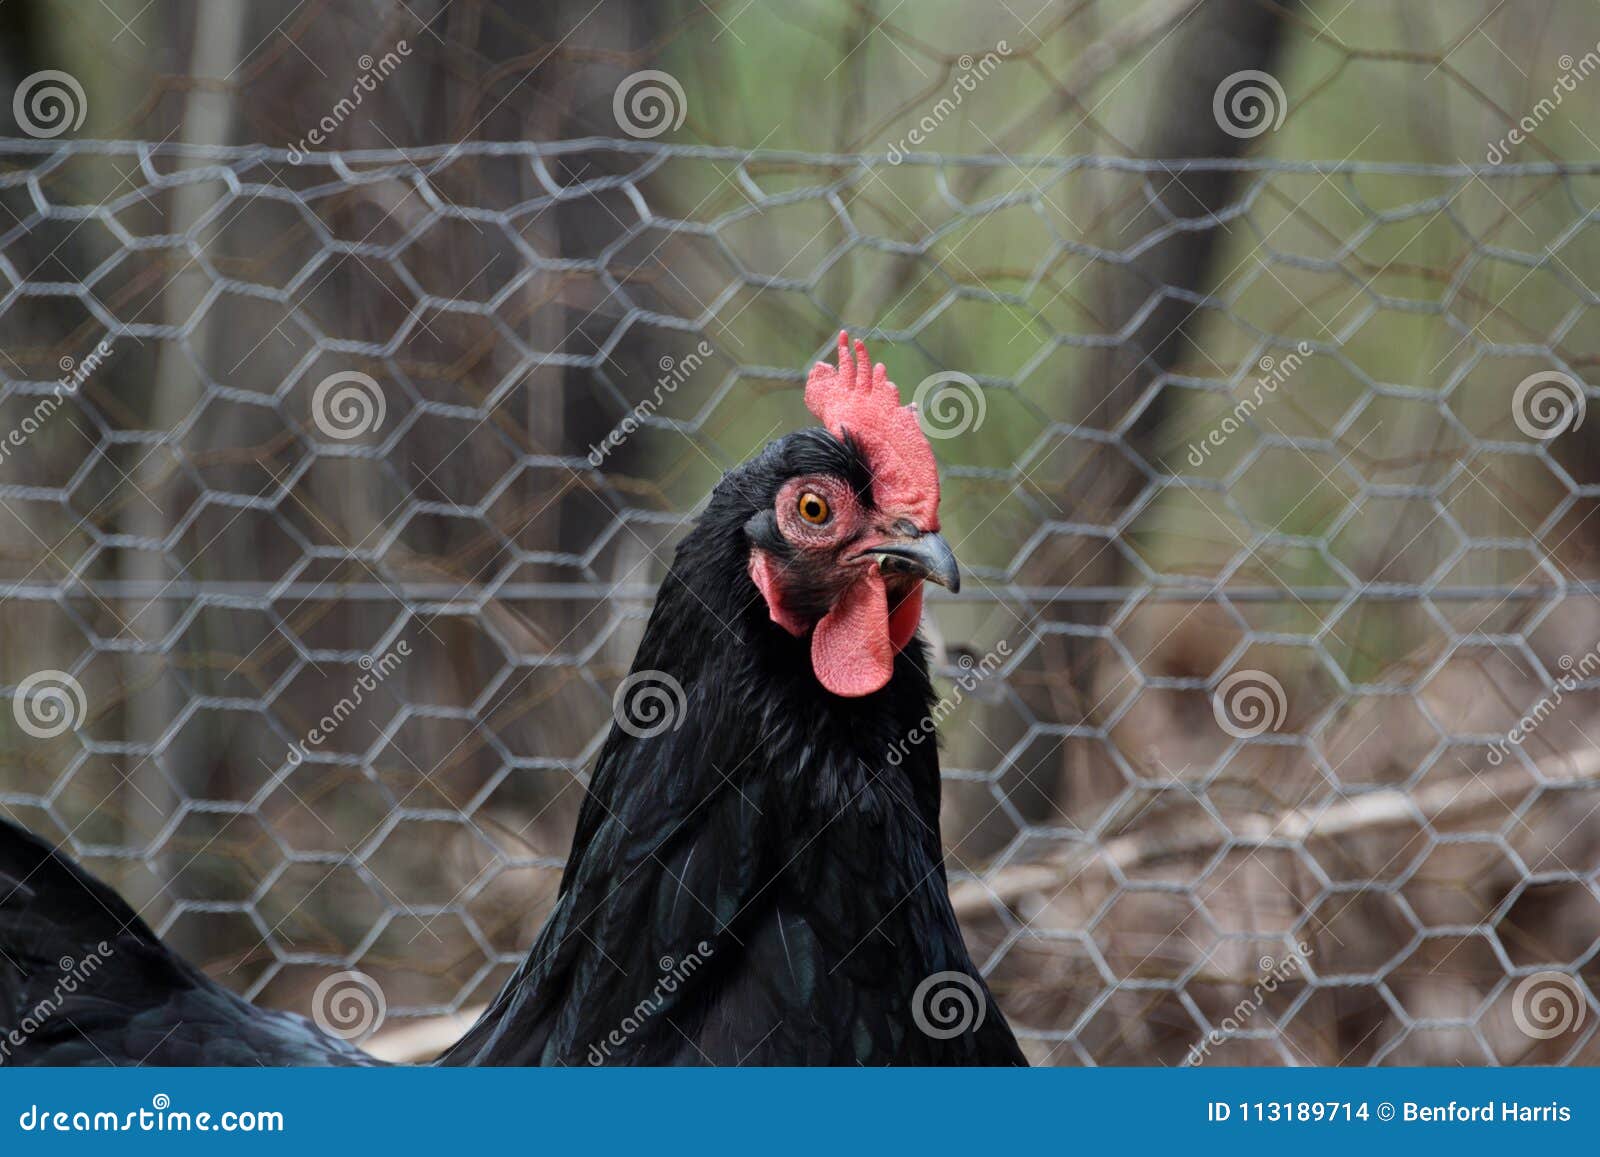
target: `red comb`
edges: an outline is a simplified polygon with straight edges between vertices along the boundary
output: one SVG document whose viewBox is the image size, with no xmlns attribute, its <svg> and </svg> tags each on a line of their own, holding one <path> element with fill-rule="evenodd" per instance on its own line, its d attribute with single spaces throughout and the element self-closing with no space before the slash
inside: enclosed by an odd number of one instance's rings
<svg viewBox="0 0 1600 1157">
<path fill-rule="evenodd" d="M 939 481 L 933 452 L 921 428 L 915 407 L 901 404 L 898 389 L 889 381 L 884 364 L 872 366 L 864 342 L 856 341 L 853 361 L 847 332 L 841 330 L 838 340 L 838 367 L 817 362 L 808 376 L 805 393 L 806 407 L 836 436 L 850 435 L 866 455 L 873 478 L 873 500 L 880 510 L 911 519 L 922 531 L 938 530 Z"/>
</svg>

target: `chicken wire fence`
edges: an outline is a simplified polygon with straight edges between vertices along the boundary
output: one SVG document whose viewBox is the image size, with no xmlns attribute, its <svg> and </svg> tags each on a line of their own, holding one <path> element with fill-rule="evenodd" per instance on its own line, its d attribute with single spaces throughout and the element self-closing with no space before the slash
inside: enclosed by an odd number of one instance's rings
<svg viewBox="0 0 1600 1157">
<path fill-rule="evenodd" d="M 944 520 L 968 583 L 930 597 L 952 896 L 976 958 L 1035 1063 L 1563 1063 L 1595 1059 L 1600 788 L 1596 469 L 1582 377 L 1600 350 L 1591 279 L 1600 239 L 1597 166 L 1464 167 L 1115 159 L 808 155 L 590 140 L 339 154 L 101 142 L 0 142 L 0 686 L 0 805 L 107 877 L 179 951 L 258 1003 L 309 1011 L 341 972 L 361 971 L 394 1029 L 412 1017 L 470 1016 L 503 982 L 550 908 L 590 762 L 677 539 L 721 472 L 806 419 L 799 384 L 842 324 L 864 338 L 922 412 L 945 474 Z"/>
</svg>

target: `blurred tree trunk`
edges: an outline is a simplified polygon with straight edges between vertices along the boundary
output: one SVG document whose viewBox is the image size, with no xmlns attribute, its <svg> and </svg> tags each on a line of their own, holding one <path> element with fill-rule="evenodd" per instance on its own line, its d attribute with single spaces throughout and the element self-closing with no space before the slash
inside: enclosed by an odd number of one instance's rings
<svg viewBox="0 0 1600 1157">
<path fill-rule="evenodd" d="M 643 67 L 668 14 L 646 0 L 564 0 L 535 6 L 477 5 L 434 0 L 159 1 L 134 20 L 153 96 L 91 106 L 91 122 L 116 135 L 195 145 L 289 145 L 333 111 L 368 65 L 405 41 L 406 54 L 318 151 L 427 147 L 479 141 L 544 141 L 617 135 L 611 95 L 621 77 Z M 457 403 L 483 397 L 518 368 L 520 354 L 504 342 L 480 343 L 474 315 L 419 307 L 395 275 L 401 259 L 469 285 L 482 262 L 431 231 L 414 239 L 402 259 L 334 254 L 285 301 L 276 341 L 257 324 L 270 299 L 228 292 L 179 340 L 161 341 L 149 364 L 156 386 L 141 419 L 146 429 L 172 431 L 195 407 L 193 392 L 172 384 L 202 378 L 211 402 L 176 447 L 192 457 L 260 457 L 261 482 L 232 483 L 245 469 L 212 465 L 209 489 L 267 495 L 293 456 L 262 444 L 290 436 L 286 427 L 265 435 L 272 408 L 220 400 L 216 386 L 263 394 L 302 371 L 297 393 L 334 369 L 327 348 L 306 373 L 307 336 L 286 318 L 294 310 L 382 339 L 407 325 L 439 335 L 426 350 L 405 346 L 382 366 L 417 360 L 450 367 Z M 581 457 L 618 417 L 596 383 L 603 366 L 562 364 L 569 358 L 593 358 L 627 311 L 618 301 L 591 299 L 542 273 L 498 313 L 539 358 L 482 426 L 499 418 L 523 455 Z M 156 719 L 171 721 L 189 702 L 171 673 L 286 648 L 283 639 L 259 640 L 243 613 L 207 613 L 184 633 L 180 653 L 152 649 L 175 628 L 186 605 L 171 589 L 153 599 L 187 560 L 179 582 L 212 583 L 241 574 L 227 538 L 209 539 L 238 509 L 219 506 L 220 522 L 185 537 L 176 561 L 159 551 L 119 550 L 115 575 L 145 594 L 127 602 L 146 650 L 116 656 L 121 686 L 145 688 L 136 711 L 124 710 L 123 738 L 148 741 Z M 444 495 L 465 509 L 515 464 L 515 456 L 485 457 L 461 437 L 469 423 L 422 419 L 390 458 L 405 487 L 399 494 L 311 475 L 277 505 L 277 517 L 308 522 L 310 508 L 339 512 L 338 527 L 392 526 L 416 502 L 439 500 L 446 459 L 461 490 Z M 131 759 L 126 793 L 170 817 L 183 799 L 236 799 L 285 758 L 269 738 L 266 751 L 217 711 L 190 720 L 158 765 Z M 253 282 L 274 253 L 306 244 L 310 229 L 262 198 L 238 197 L 198 231 L 218 192 L 192 183 L 158 198 L 168 234 L 185 236 L 227 275 Z M 471 597 L 508 562 L 482 520 L 464 516 L 406 534 L 400 575 L 375 575 L 366 561 L 307 573 L 321 600 L 336 600 L 346 576 L 392 586 L 397 599 L 411 580 L 433 579 Z M 420 163 L 408 176 L 450 206 L 505 210 L 549 195 L 532 164 L 465 156 L 425 176 Z M 595 197 L 577 197 L 506 222 L 546 256 L 592 259 L 629 226 Z M 532 520 L 517 542 L 525 549 L 574 552 L 594 536 L 555 496 L 547 479 L 517 478 L 508 504 Z M 412 702 L 470 701 L 495 674 L 468 647 L 451 645 L 443 663 L 413 663 L 396 674 L 396 689 Z M 8 92 L 31 71 L 54 66 L 42 41 L 48 6 L 0 3 L 0 79 Z M 434 211 L 424 196 L 353 185 L 341 239 L 360 239 L 380 217 L 405 234 Z M 585 609 L 552 603 L 519 636 L 514 611 L 486 610 L 522 653 L 538 655 L 570 632 Z M 185 248 L 172 247 L 155 318 L 177 328 L 196 307 L 190 283 L 204 276 Z M 189 502 L 163 510 L 130 494 L 108 531 L 158 543 L 172 533 Z M 129 889 L 136 907 L 155 899 L 191 861 L 195 847 L 170 842 L 151 865 L 157 878 Z M 549 707 L 527 711 L 528 749 L 542 753 L 587 724 Z M 361 606 L 327 617 L 314 647 L 358 650 L 368 645 Z M 253 540 L 248 578 L 281 575 L 300 553 L 279 534 Z M 638 166 L 638 158 L 599 153 L 549 168 L 561 182 L 579 181 Z M 244 180 L 298 190 L 316 171 L 273 163 L 251 167 Z M 172 458 L 156 452 L 131 472 L 131 485 L 154 494 L 171 484 Z M 524 261 L 495 224 L 469 235 L 518 270 Z M 545 789 L 512 785 L 496 799 L 539 813 Z M 571 567 L 523 566 L 519 581 L 571 581 Z M 640 326 L 630 339 L 635 364 L 654 364 L 652 330 Z M 218 923 L 215 942 L 199 946 L 210 960 L 253 947 L 227 942 Z M 309 895 L 301 912 L 341 928 L 339 912 Z M 454 746 L 409 753 L 425 774 Z M 636 543 L 612 560 L 622 572 L 648 557 Z M 293 697 L 284 693 L 272 713 L 293 731 Z M 101 74 L 79 51 L 69 66 L 91 78 Z M 375 543 L 355 531 L 343 545 L 371 554 Z M 564 486 L 589 486 L 583 474 L 557 469 Z M 254 839 L 254 826 L 240 823 L 229 834 Z M 389 429 L 404 410 L 394 395 Z M 339 214 L 321 201 L 302 210 Z"/>
<path fill-rule="evenodd" d="M 66 38 L 52 35 L 52 13 L 49 5 L 24 1 L 0 5 L 0 90 L 7 134 L 26 135 L 20 126 L 13 126 L 12 94 L 36 71 L 62 68 L 81 47 Z M 63 235 L 52 235 L 46 230 L 19 236 L 10 243 L 9 257 L 27 279 L 38 281 L 64 282 L 85 274 L 111 255 L 101 238 L 91 236 L 89 231 L 75 227 Z M 80 650 L 84 640 L 75 631 L 69 640 L 41 637 L 39 624 L 31 617 L 33 602 L 9 602 L 0 612 L 11 656 L 20 668 L 29 671 Z M 130 713 L 125 700 L 113 712 L 104 701 L 90 704 L 89 716 L 112 730 L 105 738 L 126 737 Z M 49 371 L 27 366 L 27 376 L 36 379 L 54 377 L 59 357 L 79 359 L 102 337 L 97 324 L 83 346 L 63 346 L 51 353 Z M 15 543 L 0 542 L 0 549 L 15 547 L 19 554 L 37 550 L 40 542 L 30 533 Z M 0 350 L 0 372 L 9 377 L 22 369 L 6 352 Z M 70 200 L 71 192 L 52 185 L 46 197 Z M 123 668 L 148 662 L 148 657 L 129 654 Z M 77 442 L 68 447 L 76 462 L 86 443 Z M 135 769 L 129 776 L 130 784 L 143 778 L 143 769 Z M 92 100 L 87 110 L 90 126 L 94 125 Z M 125 673 L 121 686 L 136 685 Z M 67 518 L 75 519 L 83 512 L 69 512 Z M 15 224 L 14 209 L 6 224 Z M 113 807 L 119 817 L 126 813 Z"/>
<path fill-rule="evenodd" d="M 13 93 L 24 78 L 45 66 L 45 48 L 42 15 L 35 6 L 21 2 L 0 6 L 0 83 L 6 93 Z"/>
<path fill-rule="evenodd" d="M 189 25 L 193 41 L 164 40 L 153 51 L 170 56 L 169 70 L 196 77 L 230 77 L 241 63 L 250 16 L 245 0 L 215 0 L 196 9 Z M 185 606 L 168 584 L 200 580 L 205 573 L 202 562 L 182 574 L 157 550 L 127 550 L 120 553 L 119 576 L 133 587 L 131 628 L 147 645 L 161 642 L 173 631 Z M 140 801 L 170 816 L 183 798 L 207 798 L 217 764 L 226 759 L 223 745 L 188 744 L 188 750 L 170 746 L 165 775 L 152 758 L 141 761 L 128 780 L 129 806 Z M 144 720 L 128 719 L 127 740 L 150 739 L 147 720 L 170 721 L 185 707 L 170 673 L 176 653 L 129 652 L 123 656 L 123 686 L 147 688 L 138 708 Z M 177 140 L 194 147 L 231 144 L 237 96 L 233 89 L 195 86 L 184 94 Z M 162 302 L 164 325 L 182 327 L 195 303 L 189 291 L 197 275 L 188 253 L 174 249 Z M 173 189 L 166 230 L 172 235 L 190 236 L 213 201 L 211 193 L 201 184 L 186 184 Z M 126 533 L 156 544 L 167 538 L 179 513 L 135 496 L 126 505 Z M 186 390 L 158 388 L 150 398 L 149 428 L 170 431 L 184 418 L 194 401 Z M 229 340 L 227 330 L 217 325 L 218 311 L 212 311 L 193 328 L 186 341 L 202 362 L 215 365 L 214 347 Z M 143 453 L 134 469 L 130 484 L 145 495 L 161 492 L 171 459 L 160 453 Z M 157 383 L 181 382 L 190 376 L 186 353 L 177 341 L 162 341 L 155 362 Z M 170 884 L 192 854 L 175 840 L 150 864 L 163 889 Z M 203 248 L 218 228 L 216 219 L 192 239 Z M 239 753 L 238 758 L 255 758 L 255 753 Z"/>
<path fill-rule="evenodd" d="M 1227 239 L 1226 226 L 1217 222 L 1205 228 L 1179 230 L 1122 266 L 1102 268 L 1093 294 L 1102 333 L 1116 334 L 1133 324 L 1128 340 L 1097 353 L 1087 425 L 1113 429 L 1155 380 L 1195 352 L 1191 334 L 1205 319 L 1197 306 L 1169 291 L 1203 296 L 1215 282 L 1214 255 Z M 1212 95 L 1225 78 L 1245 69 L 1275 73 L 1287 23 L 1281 11 L 1258 0 L 1206 0 L 1175 29 L 1160 88 L 1151 94 L 1152 110 L 1136 155 L 1158 161 L 1239 156 L 1248 142 L 1224 130 L 1213 113 Z M 1237 202 L 1252 176 L 1211 170 L 1150 174 L 1147 195 L 1132 206 L 1120 234 L 1129 245 L 1165 222 L 1156 207 L 1176 218 L 1199 222 Z M 1114 657 L 1094 638 L 1051 635 L 1045 669 L 1069 672 L 1068 679 L 1052 680 L 1058 722 L 1095 722 L 1087 714 L 1122 673 L 1100 671 Z M 1121 510 L 1145 480 L 1120 454 L 1097 457 L 1093 476 L 1077 481 L 1070 506 L 1091 512 Z M 1137 585 L 1141 580 L 1115 551 L 1105 550 L 1085 566 L 1066 540 L 1061 541 L 1064 557 L 1053 580 L 1082 587 Z M 1158 462 L 1155 446 L 1172 414 L 1170 389 L 1157 396 L 1126 440 L 1147 462 Z M 1065 755 L 1052 778 L 1038 774 L 1030 818 L 1050 823 L 1050 800 L 1071 792 Z M 1106 621 L 1114 606 L 1083 605 L 1075 619 L 1086 626 Z M 1163 287 L 1169 292 L 1135 325 L 1140 312 Z"/>
</svg>

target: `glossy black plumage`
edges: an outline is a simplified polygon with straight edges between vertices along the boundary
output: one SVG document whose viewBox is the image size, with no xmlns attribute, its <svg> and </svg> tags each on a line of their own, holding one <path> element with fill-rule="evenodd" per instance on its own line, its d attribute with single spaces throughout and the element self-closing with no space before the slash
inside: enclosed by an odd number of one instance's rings
<svg viewBox="0 0 1600 1157">
<path fill-rule="evenodd" d="M 1021 1064 L 1024 1060 L 1005 1020 L 977 976 L 950 908 L 938 826 L 940 787 L 934 744 L 904 742 L 930 709 L 932 692 L 920 639 L 901 651 L 887 687 L 856 700 L 825 692 L 812 672 L 808 642 L 776 627 L 746 574 L 750 536 L 781 555 L 786 548 L 769 523 L 773 499 L 785 478 L 822 471 L 841 476 L 870 499 L 869 477 L 855 449 L 819 429 L 792 434 L 722 480 L 664 584 L 632 669 L 665 672 L 683 687 L 686 704 L 679 727 L 646 739 L 612 728 L 583 805 L 559 903 L 523 966 L 480 1022 L 445 1059 L 447 1063 L 848 1064 Z M 945 970 L 965 973 L 986 1005 L 980 1026 L 944 1039 L 921 1031 L 913 1016 L 912 998 L 923 979 Z M 687 978 L 675 976 L 691 952 L 699 961 Z M 908 753 L 896 767 L 888 756 L 897 745 Z"/>
<path fill-rule="evenodd" d="M 235 1065 L 371 1065 L 377 1062 L 353 1046 L 328 1035 L 302 1016 L 260 1009 L 235 996 L 165 948 L 146 925 L 117 894 L 30 833 L 0 817 L 0 1065 L 216 1066 Z"/>
<path fill-rule="evenodd" d="M 819 429 L 785 437 L 721 481 L 663 585 L 632 669 L 665 673 L 685 692 L 675 726 L 647 738 L 613 727 L 600 755 L 576 829 L 559 901 L 523 966 L 443 1064 L 1022 1064 L 1020 1049 L 968 956 L 949 903 L 939 835 L 940 784 L 934 743 L 906 741 L 928 714 L 933 694 L 920 639 L 899 652 L 889 684 L 859 699 L 824 691 L 812 670 L 808 642 L 776 627 L 746 571 L 753 542 L 789 566 L 795 590 L 824 610 L 840 579 L 791 551 L 770 517 L 774 498 L 786 478 L 833 473 L 871 502 L 870 477 L 856 448 Z M 61 956 L 81 957 L 103 939 L 114 949 L 91 979 L 4 1058 L 7 1063 L 362 1064 L 372 1060 L 297 1016 L 254 1009 L 167 951 L 116 895 L 35 838 L 6 823 L 0 830 L 0 1031 L 21 1022 L 54 982 Z M 946 1035 L 919 1028 L 912 1001 L 923 980 L 942 971 L 962 974 L 983 1011 L 968 1030 Z"/>
</svg>

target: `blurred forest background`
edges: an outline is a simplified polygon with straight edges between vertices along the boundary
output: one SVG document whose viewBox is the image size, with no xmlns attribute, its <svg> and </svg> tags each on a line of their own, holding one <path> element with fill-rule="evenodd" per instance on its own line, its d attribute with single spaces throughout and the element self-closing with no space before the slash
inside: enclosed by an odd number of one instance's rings
<svg viewBox="0 0 1600 1157">
<path fill-rule="evenodd" d="M 928 604 L 943 686 L 1003 641 L 1012 657 L 943 723 L 951 888 L 977 959 L 1036 1063 L 1178 1064 L 1210 1028 L 1236 1020 L 1211 1064 L 1592 1063 L 1597 1004 L 1573 1030 L 1543 1040 L 1516 1027 L 1516 980 L 1539 968 L 1600 980 L 1600 695 L 1578 690 L 1501 762 L 1489 748 L 1600 635 L 1599 420 L 1544 442 L 1518 428 L 1511 394 L 1535 370 L 1589 376 L 1600 355 L 1600 80 L 1585 73 L 1498 166 L 1493 149 L 1600 46 L 1600 8 L 1588 0 L 1315 0 L 550 0 L 9 0 L 1 5 L 0 428 L 17 428 L 63 371 L 105 339 L 113 352 L 51 420 L 0 463 L 0 689 L 58 668 L 85 688 L 82 727 L 40 740 L 0 713 L 0 805 L 114 882 L 183 953 L 259 1003 L 305 1011 L 322 977 L 355 966 L 382 984 L 391 1056 L 453 1032 L 498 988 L 548 912 L 591 759 L 674 543 L 720 473 L 805 417 L 798 385 L 842 324 L 869 340 L 905 394 L 939 371 L 972 375 L 984 412 L 935 446 L 945 470 L 944 520 L 969 584 Z M 1211 692 L 1239 669 L 1269 672 L 1286 690 L 1280 728 L 1244 741 L 1217 725 Z M 352 440 L 331 439 L 310 417 L 317 383 L 344 370 L 382 383 L 384 424 Z M 42 69 L 66 72 L 82 87 L 84 120 L 45 140 L 17 125 L 11 94 Z M 412 657 L 303 762 L 288 755 L 377 655 L 405 640 Z M 1267 73 L 1281 90 L 1276 128 L 1231 131 L 1213 96 L 1243 71 Z M 658 135 L 619 123 L 618 88 L 642 69 L 665 72 L 680 120 Z M 1302 341 L 1312 350 L 1223 445 L 1194 462 L 1190 452 Z M 1235 1006 L 1301 940 L 1307 968 L 1242 1020 Z M 589 449 L 652 397 L 647 424 L 595 467 Z M 399 61 L 349 113 L 334 110 L 388 53 Z M 663 396 L 658 381 L 705 341 L 714 352 Z"/>
</svg>

